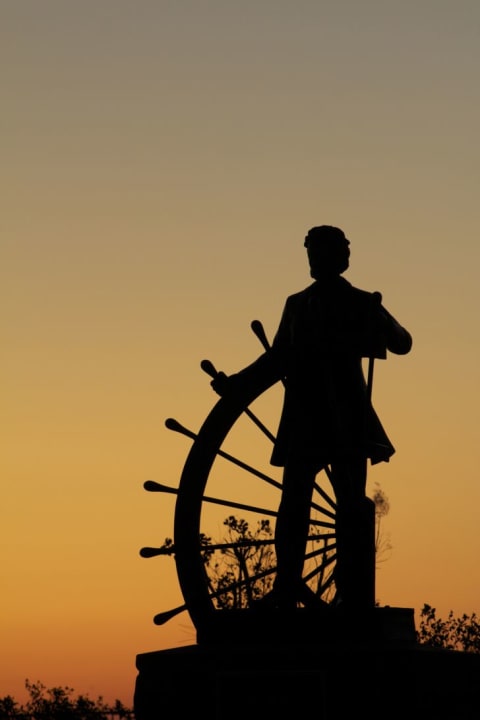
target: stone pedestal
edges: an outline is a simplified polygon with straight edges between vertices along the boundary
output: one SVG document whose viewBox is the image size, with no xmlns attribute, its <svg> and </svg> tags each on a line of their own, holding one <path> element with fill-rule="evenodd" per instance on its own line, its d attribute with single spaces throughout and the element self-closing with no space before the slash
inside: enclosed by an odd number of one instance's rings
<svg viewBox="0 0 480 720">
<path fill-rule="evenodd" d="M 208 633 L 206 628 L 197 645 L 137 655 L 137 677 L 134 702 L 136 720 L 187 720 L 206 717 L 215 720 L 244 720 L 249 717 L 270 718 L 282 717 L 333 720 L 361 717 L 375 720 L 423 720 L 448 717 L 454 720 L 477 720 L 480 716 L 480 655 L 440 650 L 431 650 L 417 644 L 412 610 L 401 608 L 377 608 L 361 616 L 338 612 L 329 613 L 327 617 L 300 611 L 287 615 L 275 613 L 256 614 L 227 612 L 217 613 Z"/>
<path fill-rule="evenodd" d="M 436 717 L 451 717 L 455 720 L 478 719 L 477 697 L 480 686 L 480 655 L 428 650 L 416 644 L 412 609 L 376 608 L 363 619 L 330 613 L 329 621 L 314 619 L 307 613 L 297 612 L 288 617 L 272 613 L 249 623 L 247 615 L 228 611 L 219 613 L 209 637 L 200 638 L 197 645 L 137 655 L 137 677 L 134 702 L 136 720 L 181 720 L 188 718 L 211 718 L 215 720 L 244 720 L 248 717 L 310 717 L 320 720 L 366 717 L 370 720 L 417 720 Z"/>
</svg>

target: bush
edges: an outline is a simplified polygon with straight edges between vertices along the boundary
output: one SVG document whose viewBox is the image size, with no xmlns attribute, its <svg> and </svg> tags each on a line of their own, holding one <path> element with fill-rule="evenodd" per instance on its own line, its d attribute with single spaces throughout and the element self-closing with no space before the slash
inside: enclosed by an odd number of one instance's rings
<svg viewBox="0 0 480 720">
<path fill-rule="evenodd" d="M 124 718 L 130 720 L 134 718 L 133 711 L 127 708 L 117 699 L 112 707 L 104 703 L 101 697 L 94 701 L 83 695 L 73 696 L 74 690 L 68 687 L 54 687 L 49 689 L 40 682 L 30 683 L 27 678 L 25 685 L 29 695 L 29 699 L 25 705 L 19 705 L 10 695 L 0 699 L 0 720 L 119 720 Z"/>
<path fill-rule="evenodd" d="M 425 603 L 421 611 L 420 624 L 417 636 L 420 643 L 430 647 L 467 652 L 480 653 L 480 623 L 475 613 L 469 616 L 465 614 L 459 617 L 454 617 L 452 610 L 445 621 L 436 617 L 436 609 Z"/>
</svg>

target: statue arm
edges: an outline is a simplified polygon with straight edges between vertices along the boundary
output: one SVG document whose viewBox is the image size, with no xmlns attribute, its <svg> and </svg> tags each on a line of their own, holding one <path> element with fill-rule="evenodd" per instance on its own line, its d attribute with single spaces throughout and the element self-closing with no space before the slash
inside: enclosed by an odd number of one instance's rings
<svg viewBox="0 0 480 720">
<path fill-rule="evenodd" d="M 245 390 L 249 390 L 255 388 L 260 392 L 262 392 L 279 380 L 283 375 L 281 368 L 277 362 L 276 353 L 272 350 L 268 350 L 260 356 L 252 363 L 241 370 L 228 376 L 222 372 L 218 373 L 217 377 L 211 382 L 212 387 L 219 395 L 236 394 L 242 394 Z"/>
<path fill-rule="evenodd" d="M 288 302 L 283 313 L 278 330 L 270 348 L 261 355 L 253 362 L 238 372 L 228 376 L 221 372 L 211 383 L 214 390 L 221 395 L 229 393 L 240 393 L 247 388 L 257 388 L 261 393 L 284 377 L 286 373 L 286 362 L 289 338 Z"/>
<path fill-rule="evenodd" d="M 395 354 L 403 355 L 409 353 L 413 342 L 411 334 L 382 306 L 380 308 L 380 318 L 386 340 L 386 346 L 389 351 Z"/>
</svg>

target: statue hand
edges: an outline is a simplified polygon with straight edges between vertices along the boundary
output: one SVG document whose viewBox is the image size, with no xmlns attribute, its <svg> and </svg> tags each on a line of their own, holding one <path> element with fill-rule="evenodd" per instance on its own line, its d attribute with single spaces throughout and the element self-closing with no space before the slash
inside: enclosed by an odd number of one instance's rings
<svg viewBox="0 0 480 720">
<path fill-rule="evenodd" d="M 223 371 L 219 371 L 211 382 L 211 386 L 218 395 L 222 396 L 228 393 L 230 387 L 231 389 L 231 384 L 230 379 Z"/>
</svg>

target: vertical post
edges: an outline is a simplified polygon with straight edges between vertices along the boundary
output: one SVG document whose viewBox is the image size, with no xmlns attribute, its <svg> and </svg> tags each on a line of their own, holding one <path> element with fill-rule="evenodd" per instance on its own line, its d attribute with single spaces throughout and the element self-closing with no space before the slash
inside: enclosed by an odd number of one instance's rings
<svg viewBox="0 0 480 720">
<path fill-rule="evenodd" d="M 364 553 L 365 563 L 364 572 L 365 584 L 364 591 L 365 603 L 371 607 L 375 606 L 376 577 L 375 526 L 375 503 L 369 498 L 365 496 L 362 514 L 363 531 L 361 536 L 365 542 Z M 374 356 L 369 357 L 367 381 L 367 401 L 370 405 L 372 394 L 373 384 Z M 367 478 L 367 471 L 368 461 L 365 457 L 365 481 Z M 366 427 L 366 441 L 368 436 L 367 435 L 368 427 Z"/>
<path fill-rule="evenodd" d="M 370 498 L 365 497 L 361 514 L 362 530 L 360 536 L 362 539 L 362 558 L 364 567 L 362 569 L 362 595 L 364 599 L 365 606 L 370 607 L 375 607 L 375 503 Z"/>
<path fill-rule="evenodd" d="M 339 506 L 337 516 L 337 545 L 338 549 L 337 578 L 337 587 L 341 598 L 349 608 L 365 609 L 375 607 L 375 504 L 369 497 L 360 499 L 346 507 Z"/>
</svg>

